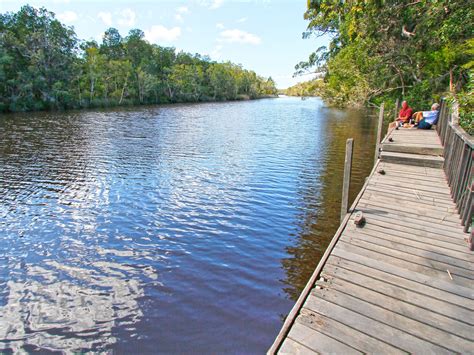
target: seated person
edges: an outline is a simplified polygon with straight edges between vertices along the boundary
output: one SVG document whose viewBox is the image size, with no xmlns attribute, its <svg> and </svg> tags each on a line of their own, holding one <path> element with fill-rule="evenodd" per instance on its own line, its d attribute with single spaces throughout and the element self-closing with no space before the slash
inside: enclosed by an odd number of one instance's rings
<svg viewBox="0 0 474 355">
<path fill-rule="evenodd" d="M 413 112 L 412 108 L 409 107 L 406 101 L 403 101 L 402 104 L 401 109 L 399 112 L 398 118 L 396 120 L 398 124 L 398 125 L 402 126 L 405 123 L 409 123 L 409 121 L 411 117 Z"/>
<path fill-rule="evenodd" d="M 438 120 L 439 116 L 439 104 L 435 103 L 431 106 L 431 111 L 423 111 L 417 112 L 413 114 L 413 117 L 415 121 L 415 126 L 420 129 L 430 129 L 432 125 L 436 124 Z"/>
</svg>

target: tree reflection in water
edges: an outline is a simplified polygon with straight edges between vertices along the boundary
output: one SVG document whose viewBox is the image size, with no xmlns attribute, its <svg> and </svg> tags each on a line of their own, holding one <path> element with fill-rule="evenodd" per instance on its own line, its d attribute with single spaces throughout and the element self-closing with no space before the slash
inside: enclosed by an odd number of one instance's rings
<svg viewBox="0 0 474 355">
<path fill-rule="evenodd" d="M 301 213 L 298 224 L 299 231 L 295 244 L 286 248 L 290 257 L 282 260 L 282 265 L 286 272 L 285 285 L 284 289 L 290 299 L 296 301 L 326 249 L 339 225 L 345 151 L 345 145 L 347 138 L 354 138 L 354 148 L 350 194 L 351 203 L 362 187 L 365 177 L 368 176 L 373 166 L 377 120 L 373 112 L 361 111 L 341 111 L 334 109 L 328 109 L 327 118 L 324 122 L 327 148 L 322 150 L 324 156 L 314 156 L 314 166 L 324 166 L 319 176 L 308 174 L 302 174 L 299 193 L 301 201 Z"/>
</svg>

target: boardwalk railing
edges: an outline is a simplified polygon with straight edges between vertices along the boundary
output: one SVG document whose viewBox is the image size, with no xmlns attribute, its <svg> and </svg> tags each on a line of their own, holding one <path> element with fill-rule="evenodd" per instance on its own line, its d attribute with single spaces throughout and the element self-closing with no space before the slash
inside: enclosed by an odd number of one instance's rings
<svg viewBox="0 0 474 355">
<path fill-rule="evenodd" d="M 461 218 L 461 223 L 464 227 L 464 232 L 468 232 L 472 224 L 473 214 L 473 192 L 474 188 L 473 179 L 473 168 L 472 164 L 474 155 L 473 144 L 474 146 L 474 138 L 467 134 L 458 124 L 459 117 L 458 104 L 455 102 L 450 110 L 445 99 L 441 104 L 439 120 L 436 129 L 444 149 L 444 163 L 443 167 L 451 190 L 451 195 L 455 203 Z"/>
</svg>

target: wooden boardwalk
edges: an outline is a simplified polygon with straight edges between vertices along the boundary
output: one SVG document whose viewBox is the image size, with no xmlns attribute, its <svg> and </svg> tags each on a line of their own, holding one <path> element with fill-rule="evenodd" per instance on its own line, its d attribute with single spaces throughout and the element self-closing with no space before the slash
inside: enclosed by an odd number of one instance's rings
<svg viewBox="0 0 474 355">
<path fill-rule="evenodd" d="M 269 353 L 291 354 L 336 353 L 474 353 L 474 253 L 469 251 L 466 240 L 469 235 L 464 233 L 443 169 L 442 147 L 435 131 L 402 129 L 393 131 L 383 142 L 383 153 L 333 239 L 321 261 L 289 316 Z M 367 221 L 363 227 L 356 226 L 353 221 L 357 211 L 362 211 Z M 386 174 L 378 173 L 382 168 Z"/>
</svg>

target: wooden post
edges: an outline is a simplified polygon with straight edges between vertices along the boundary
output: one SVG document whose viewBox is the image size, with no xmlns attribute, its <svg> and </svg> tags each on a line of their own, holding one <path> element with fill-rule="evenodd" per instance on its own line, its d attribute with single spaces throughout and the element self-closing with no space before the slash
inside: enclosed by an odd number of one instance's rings
<svg viewBox="0 0 474 355">
<path fill-rule="evenodd" d="M 395 112 L 394 117 L 395 115 L 395 121 L 398 117 L 399 107 L 400 102 L 399 104 L 399 98 L 397 98 L 395 104 Z"/>
<path fill-rule="evenodd" d="M 345 157 L 344 170 L 343 189 L 342 193 L 341 212 L 340 220 L 341 224 L 346 215 L 348 211 L 348 205 L 349 191 L 351 174 L 351 170 L 353 151 L 353 138 L 349 138 L 346 142 L 346 148 Z"/>
<path fill-rule="evenodd" d="M 470 251 L 474 251 L 474 228 L 471 228 L 470 238 L 469 236 L 468 241 L 468 246 Z"/>
<path fill-rule="evenodd" d="M 381 135 L 383 123 L 384 113 L 384 103 L 382 103 L 382 105 L 380 107 L 378 123 L 377 130 L 376 146 L 375 153 L 375 157 L 374 164 L 375 164 L 377 160 L 379 155 L 380 145 Z"/>
</svg>

